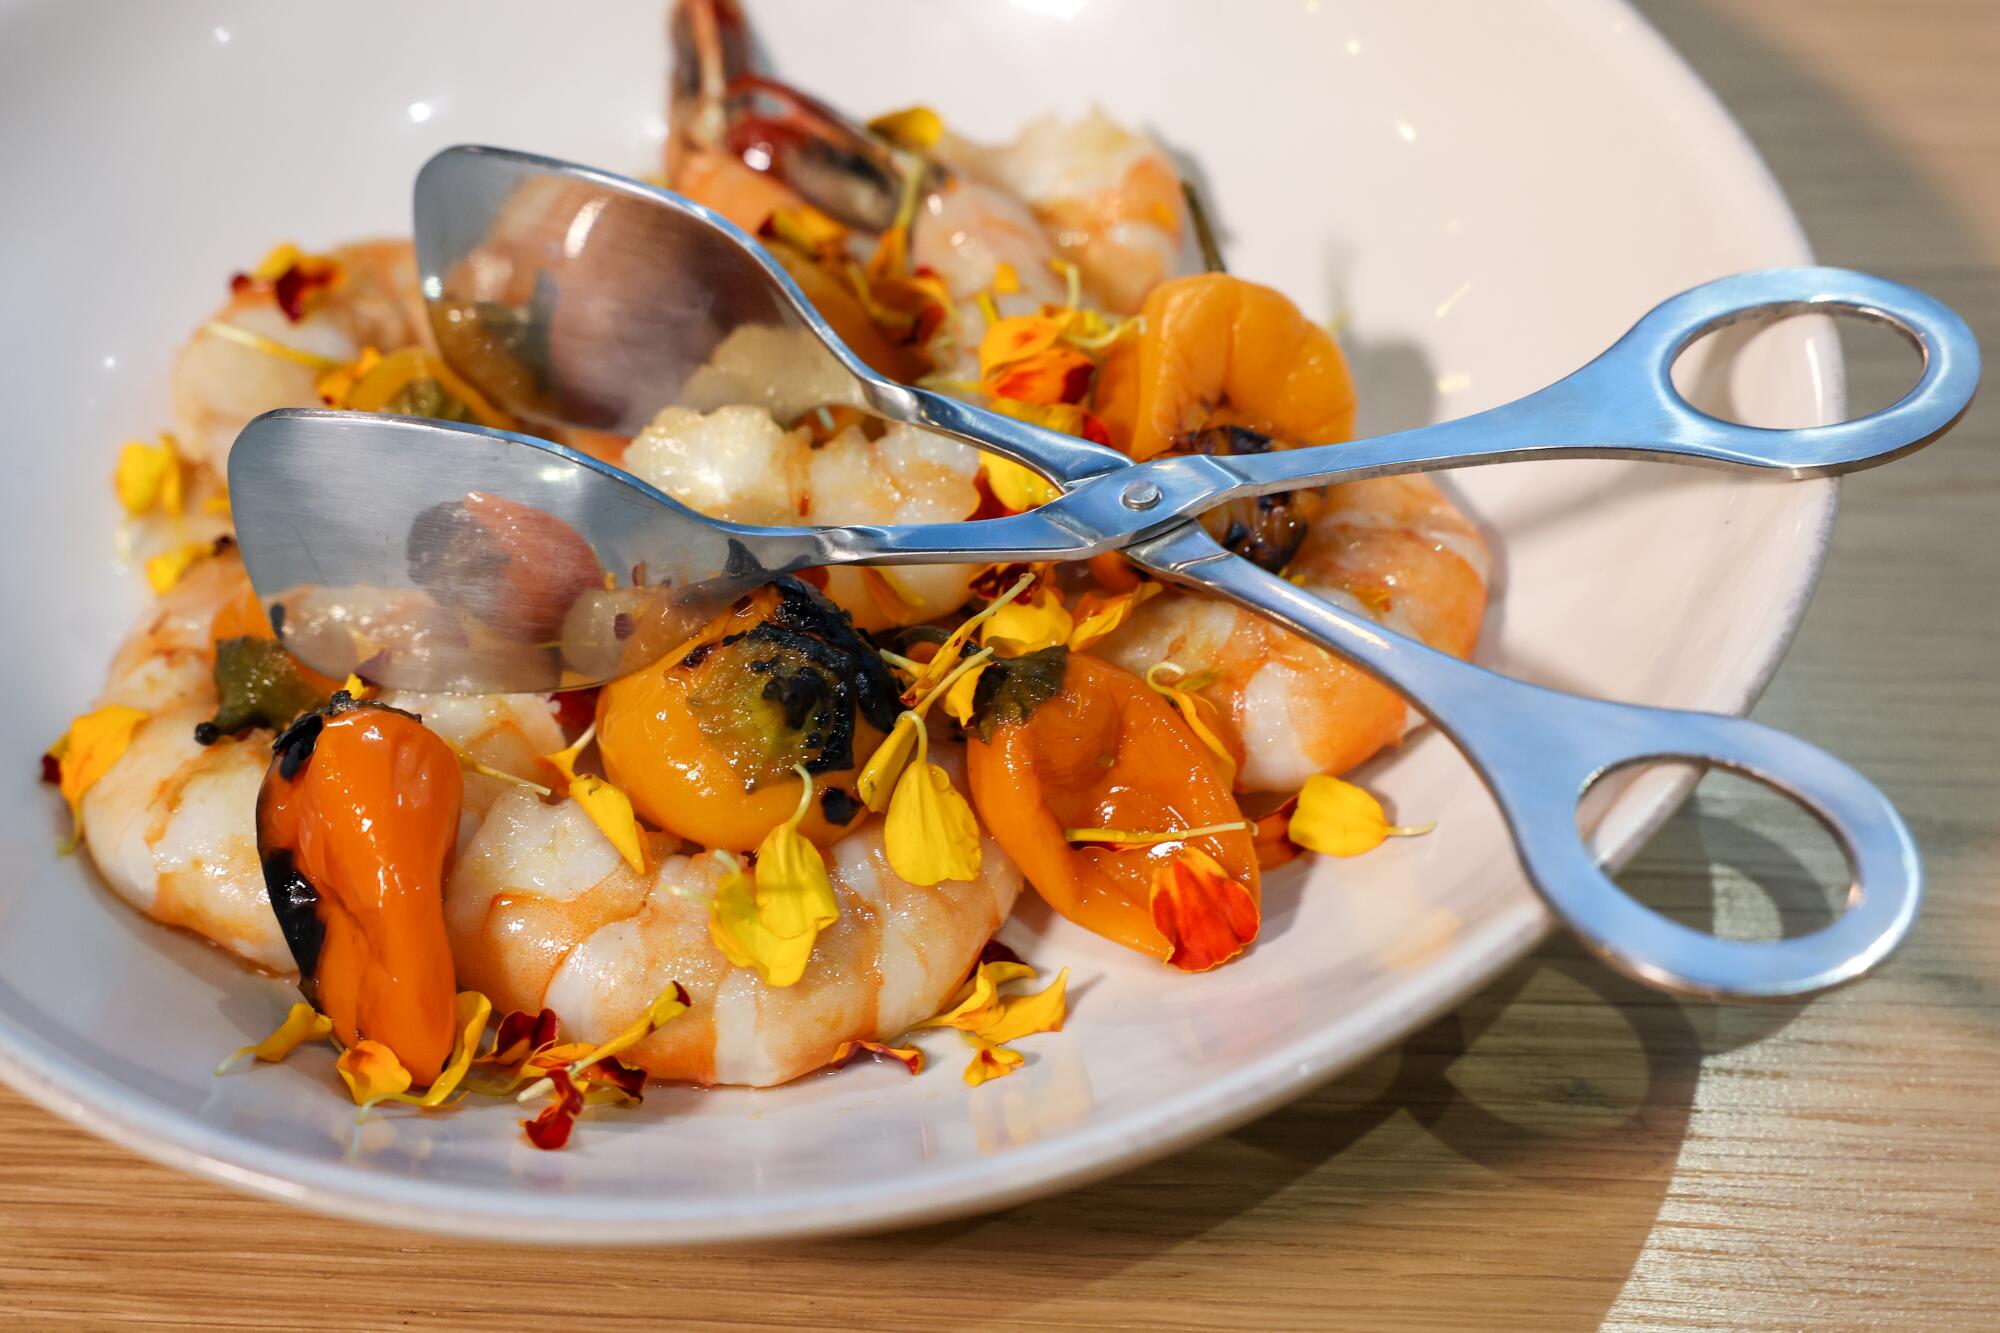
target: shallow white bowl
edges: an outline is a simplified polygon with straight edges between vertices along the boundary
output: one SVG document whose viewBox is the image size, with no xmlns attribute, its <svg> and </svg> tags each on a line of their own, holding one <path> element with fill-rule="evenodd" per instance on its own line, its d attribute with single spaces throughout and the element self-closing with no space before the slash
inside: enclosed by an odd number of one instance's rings
<svg viewBox="0 0 2000 1333">
<path fill-rule="evenodd" d="M 453 141 L 498 142 L 634 172 L 653 170 L 663 129 L 664 21 L 658 0 L 574 8 L 475 0 L 415 6 L 0 2 L 1 376 L 14 427 L 9 482 L 0 492 L 0 605 L 18 637 L 0 672 L 0 829 L 11 873 L 0 886 L 0 1074 L 59 1113 L 160 1160 L 315 1208 L 439 1231 L 555 1241 L 700 1240 L 888 1226 L 992 1206 L 1117 1170 L 1253 1116 L 1395 1039 L 1514 960 L 1548 928 L 1489 800 L 1441 737 L 1420 736 L 1370 776 L 1407 820 L 1439 819 L 1438 834 L 1271 883 L 1264 937 L 1248 960 L 1202 978 L 1171 974 L 1027 906 L 1005 935 L 1035 961 L 1075 969 L 1071 1027 L 1023 1044 L 1031 1060 L 1014 1078 L 968 1091 L 950 1047 L 921 1078 L 867 1066 L 770 1092 L 655 1090 L 640 1113 L 594 1115 L 566 1153 L 533 1151 L 498 1104 L 431 1119 L 379 1116 L 351 1148 L 352 1114 L 321 1054 L 222 1080 L 207 1073 L 219 1055 L 269 1029 L 287 994 L 115 903 L 79 858 L 57 859 L 55 803 L 34 785 L 35 755 L 89 699 L 142 591 L 112 560 L 108 470 L 117 441 L 161 426 L 170 350 L 221 296 L 223 278 L 283 238 L 314 245 L 406 228 L 408 180 L 427 154 Z M 1196 164 L 1237 272 L 1283 286 L 1318 316 L 1343 318 L 1370 431 L 1463 414 L 1527 392 L 1583 362 L 1662 296 L 1730 271 L 1807 259 L 1800 231 L 1749 145 L 1693 76 L 1632 13 L 1606 0 L 1551 5 L 1169 4 L 1156 0 L 899 1 L 890 5 L 758 5 L 758 34 L 775 69 L 859 112 L 924 100 L 972 135 L 1002 136 L 1039 110 L 1102 105 L 1149 128 Z M 1493 534 L 1500 559 L 1483 660 L 1531 678 L 1623 700 L 1743 710 L 1772 672 L 1818 569 L 1835 490 L 1636 464 L 1583 463 L 1487 468 L 1449 483 Z M 1823 329 L 1777 328 L 1738 363 L 1732 388 L 1748 420 L 1816 420 L 1838 408 L 1838 359 Z M 1628 788 L 1595 827 L 1607 855 L 1628 852 L 1681 794 L 1664 778 Z"/>
</svg>

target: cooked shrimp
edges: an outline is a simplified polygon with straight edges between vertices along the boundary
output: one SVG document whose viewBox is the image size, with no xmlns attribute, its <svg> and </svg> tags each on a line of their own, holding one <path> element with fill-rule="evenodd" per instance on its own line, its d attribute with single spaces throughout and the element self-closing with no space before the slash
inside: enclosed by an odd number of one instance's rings
<svg viewBox="0 0 2000 1333">
<path fill-rule="evenodd" d="M 1133 313 L 1156 285 L 1187 270 L 1189 225 L 1179 175 L 1162 149 L 1149 136 L 1120 126 L 1096 108 L 1074 121 L 1047 115 L 1028 124 L 1011 144 L 985 149 L 949 135 L 937 148 L 940 158 L 1023 201 L 1062 255 L 1078 265 L 1086 288 L 1112 313 Z"/>
<path fill-rule="evenodd" d="M 354 360 L 365 346 L 386 352 L 420 342 L 427 328 L 412 247 L 408 241 L 374 241 L 340 247 L 331 254 L 341 273 L 332 288 L 293 322 L 268 286 L 247 285 L 234 293 L 179 351 L 169 384 L 180 446 L 188 460 L 221 468 L 238 431 L 253 417 L 274 408 L 321 406 L 316 381 L 329 367 Z M 218 324 L 295 354 L 245 342 L 215 331 Z"/>
<path fill-rule="evenodd" d="M 1201 594 L 1174 589 L 1137 607 L 1123 628 L 1097 646 L 1102 655 L 1139 673 L 1168 660 L 1190 673 L 1217 673 L 1199 692 L 1216 705 L 1239 739 L 1244 759 L 1236 784 L 1243 790 L 1291 791 L 1315 774 L 1344 772 L 1402 738 L 1412 715 L 1399 695 L 1364 672 L 1250 612 Z M 1288 572 L 1304 589 L 1458 657 L 1471 653 L 1485 608 L 1488 556 L 1482 536 L 1427 477 L 1406 475 L 1331 486 Z"/>
<path fill-rule="evenodd" d="M 731 405 L 703 415 L 681 408 L 667 408 L 635 439 L 625 454 L 624 467 L 700 512 L 731 521 L 759 524 L 927 523 L 966 519 L 978 508 L 976 449 L 913 427 L 892 425 L 875 440 L 858 427 L 849 427 L 815 449 L 805 430 L 784 431 L 763 408 Z M 941 616 L 963 605 L 978 565 L 925 565 L 869 574 L 853 569 L 830 569 L 827 594 L 865 629 L 918 623 Z"/>
<path fill-rule="evenodd" d="M 144 618 L 116 655 L 100 704 L 121 704 L 149 711 L 122 757 L 84 795 L 80 809 L 82 838 L 109 887 L 141 912 L 206 938 L 255 966 L 280 974 L 292 971 L 291 957 L 269 904 L 257 852 L 254 823 L 257 792 L 270 762 L 271 731 L 260 728 L 204 746 L 195 740 L 195 727 L 213 715 L 219 702 L 213 675 L 217 639 L 270 633 L 239 559 L 231 554 L 199 562 Z M 440 696 L 391 693 L 383 701 L 422 714 L 428 727 L 490 768 L 534 780 L 538 754 L 562 748 L 562 733 L 542 695 Z M 468 771 L 460 836 L 468 836 L 486 807 L 512 783 Z"/>
<path fill-rule="evenodd" d="M 652 997 L 677 980 L 695 1002 L 690 1013 L 624 1055 L 656 1078 L 757 1086 L 784 1083 L 821 1067 L 844 1040 L 890 1038 L 940 1009 L 1010 910 L 1021 886 L 1020 874 L 988 838 L 978 879 L 919 889 L 888 867 L 876 817 L 826 850 L 828 868 L 842 910 L 839 922 L 821 933 L 802 981 L 787 988 L 770 988 L 750 969 L 733 967 L 710 939 L 710 903 L 728 867 L 712 852 L 669 856 L 642 878 L 633 872 L 573 800 L 547 805 L 520 791 L 497 801 L 446 885 L 446 919 L 461 984 L 489 995 L 497 1010 L 553 1008 L 574 1040 L 603 1041 L 630 1024 Z"/>
</svg>

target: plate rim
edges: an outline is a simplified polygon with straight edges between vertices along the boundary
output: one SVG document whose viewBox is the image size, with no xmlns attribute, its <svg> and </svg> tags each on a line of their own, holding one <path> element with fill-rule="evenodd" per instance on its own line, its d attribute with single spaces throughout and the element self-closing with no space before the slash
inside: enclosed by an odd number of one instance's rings
<svg viewBox="0 0 2000 1333">
<path fill-rule="evenodd" d="M 745 1195 L 740 1206 L 680 1214 L 651 1200 L 606 1207 L 602 1200 L 363 1173 L 239 1136 L 163 1106 L 94 1071 L 79 1072 L 60 1049 L 0 1016 L 0 1079 L 43 1108 L 148 1160 L 260 1196 L 328 1215 L 404 1229 L 477 1239 L 553 1245 L 712 1244 L 883 1231 L 996 1210 L 1133 1169 L 1248 1122 L 1372 1057 L 1482 987 L 1530 951 L 1556 924 L 1538 897 L 1523 896 L 1470 931 L 1448 958 L 1299 1040 L 1204 1086 L 1199 1106 L 1172 1105 L 1083 1127 L 995 1158 L 975 1159 L 935 1171 L 917 1191 L 886 1181 L 831 1186 L 784 1196 Z M 1704 107 L 1718 146 L 1732 151 L 1760 189 L 1757 204 L 1786 233 L 1775 262 L 1811 264 L 1813 252 L 1797 214 L 1750 137 L 1704 79 L 1627 0 L 1593 0 L 1580 16 L 1633 30 L 1629 56 L 1648 59 L 1659 73 L 1683 81 L 1692 107 Z M 1751 668 L 1707 706 L 1746 714 L 1768 686 L 1795 637 L 1826 561 L 1840 490 L 1835 479 L 1792 482 L 1803 490 L 1804 552 Z M 1629 859 L 1683 803 L 1698 779 L 1689 773 L 1656 794 L 1605 857 L 1614 869 Z M 1835 342 L 1820 386 L 1822 411 L 1838 415 L 1844 404 L 1843 362 Z"/>
</svg>

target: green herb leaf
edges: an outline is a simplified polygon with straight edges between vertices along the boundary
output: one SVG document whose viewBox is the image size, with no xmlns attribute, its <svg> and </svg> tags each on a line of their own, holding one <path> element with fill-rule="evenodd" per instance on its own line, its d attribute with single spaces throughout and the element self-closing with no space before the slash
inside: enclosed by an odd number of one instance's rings
<svg viewBox="0 0 2000 1333">
<path fill-rule="evenodd" d="M 300 714 L 323 705 L 327 698 L 304 679 L 294 658 L 274 639 L 246 636 L 218 642 L 213 676 L 220 702 L 216 716 L 197 730 L 198 738 L 205 735 L 212 739 L 257 727 L 282 728 Z"/>
</svg>

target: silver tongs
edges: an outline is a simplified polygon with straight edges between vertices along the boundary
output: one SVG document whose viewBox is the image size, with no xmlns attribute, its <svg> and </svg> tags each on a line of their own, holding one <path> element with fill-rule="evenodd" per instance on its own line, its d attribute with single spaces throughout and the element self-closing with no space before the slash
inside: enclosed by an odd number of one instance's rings
<svg viewBox="0 0 2000 1333">
<path fill-rule="evenodd" d="M 780 417 L 836 403 L 953 436 L 1023 464 L 1061 488 L 1060 497 L 1030 512 L 976 523 L 812 528 L 750 527 L 705 518 L 621 470 L 544 439 L 430 420 L 318 411 L 276 411 L 250 422 L 234 444 L 229 479 L 239 541 L 258 594 L 283 606 L 285 643 L 309 665 L 337 678 L 364 663 L 386 685 L 504 692 L 587 685 L 656 661 L 719 606 L 784 572 L 829 565 L 1080 559 L 1114 549 L 1162 578 L 1228 599 L 1336 652 L 1398 689 L 1456 743 L 1499 803 L 1530 881 L 1583 941 L 1625 972 L 1664 989 L 1735 999 L 1805 996 L 1863 975 L 1892 951 L 1915 921 L 1923 887 L 1919 858 L 1903 819 L 1859 773 L 1813 745 L 1742 718 L 1592 700 L 1517 681 L 1444 654 L 1309 594 L 1216 544 L 1195 517 L 1227 501 L 1358 478 L 1525 459 L 1640 458 L 1823 476 L 1883 463 L 1936 439 L 1965 412 L 1979 380 L 1979 348 L 1963 320 L 1927 295 L 1878 277 L 1820 266 L 1752 272 L 1708 283 L 1664 301 L 1594 361 L 1535 394 L 1468 418 L 1353 442 L 1242 456 L 1180 455 L 1147 462 L 876 374 L 839 339 L 777 262 L 741 230 L 699 204 L 631 179 L 513 151 L 465 147 L 443 151 L 420 172 L 415 196 L 418 255 L 433 326 L 453 368 L 493 401 L 531 423 L 633 434 L 664 406 L 764 402 Z M 1680 925 L 1632 899 L 1605 875 L 1577 830 L 1577 801 L 1607 772 L 1651 760 L 1716 765 L 1759 780 L 1809 807 L 1843 845 L 1854 871 L 1845 913 L 1810 936 L 1761 942 L 1725 941 Z M 1893 407 L 1841 425 L 1777 430 L 1734 425 L 1693 409 L 1671 383 L 1673 362 L 1698 337 L 1738 320 L 1803 312 L 1856 314 L 1899 329 L 1923 354 L 1921 380 Z"/>
</svg>

